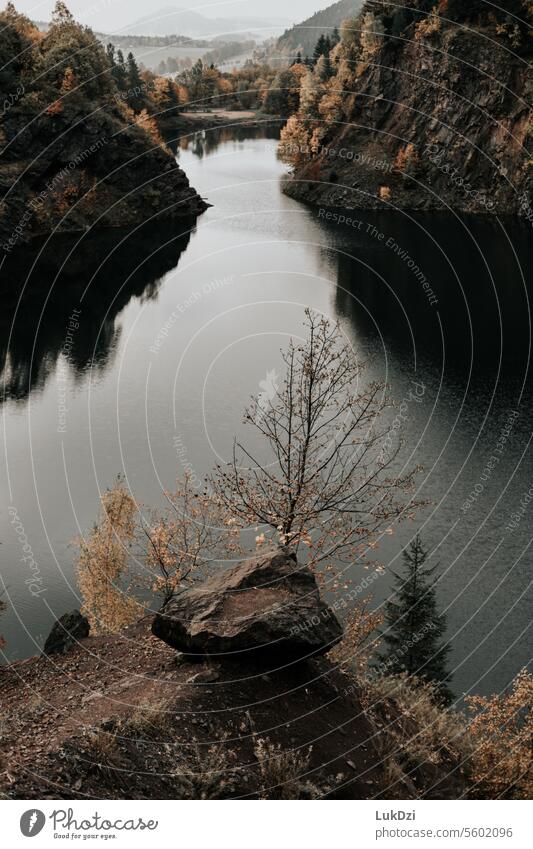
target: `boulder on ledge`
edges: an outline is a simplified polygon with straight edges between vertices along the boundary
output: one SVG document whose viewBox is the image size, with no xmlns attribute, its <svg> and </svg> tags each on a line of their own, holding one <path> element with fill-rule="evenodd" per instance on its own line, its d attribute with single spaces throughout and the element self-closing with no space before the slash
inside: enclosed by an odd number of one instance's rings
<svg viewBox="0 0 533 849">
<path fill-rule="evenodd" d="M 57 620 L 45 642 L 43 653 L 46 655 L 57 654 L 64 654 L 76 643 L 81 639 L 85 638 L 89 635 L 90 629 L 90 625 L 88 619 L 82 615 L 79 610 L 74 610 L 63 615 Z"/>
<path fill-rule="evenodd" d="M 342 637 L 342 628 L 332 610 L 321 600 L 314 575 L 307 567 L 298 565 L 295 555 L 285 548 L 275 552 L 269 552 L 221 572 L 202 583 L 180 591 L 156 616 L 152 625 L 153 634 L 179 651 L 192 655 L 224 656 L 229 660 L 251 660 L 259 654 L 293 661 L 328 652 Z"/>
</svg>

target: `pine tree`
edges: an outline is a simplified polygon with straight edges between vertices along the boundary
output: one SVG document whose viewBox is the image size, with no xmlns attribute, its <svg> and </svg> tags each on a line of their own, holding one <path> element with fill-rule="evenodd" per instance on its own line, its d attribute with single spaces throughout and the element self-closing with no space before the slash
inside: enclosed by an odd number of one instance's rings
<svg viewBox="0 0 533 849">
<path fill-rule="evenodd" d="M 128 87 L 131 91 L 129 98 L 129 104 L 135 112 L 141 111 L 145 107 L 144 99 L 142 95 L 143 86 L 143 82 L 140 76 L 138 65 L 132 52 L 129 52 L 127 56 L 127 79 Z"/>
<path fill-rule="evenodd" d="M 106 53 L 111 69 L 115 67 L 116 64 L 115 59 L 115 46 L 111 42 L 106 45 Z"/>
<path fill-rule="evenodd" d="M 446 617 L 438 612 L 435 586 L 432 577 L 436 567 L 430 568 L 425 566 L 428 555 L 418 534 L 403 554 L 406 576 L 394 574 L 396 581 L 395 599 L 386 603 L 386 620 L 388 627 L 382 637 L 388 649 L 380 654 L 380 660 L 390 674 L 409 673 L 436 684 L 444 702 L 450 703 L 454 697 L 447 685 L 450 677 L 446 667 L 446 659 L 451 647 L 441 642 L 446 630 Z"/>
<path fill-rule="evenodd" d="M 138 65 L 132 52 L 129 52 L 127 56 L 128 79 L 128 83 L 131 88 L 140 87 L 142 84 L 142 79 L 141 81 Z"/>
<path fill-rule="evenodd" d="M 318 39 L 315 46 L 313 54 L 313 64 L 317 64 L 316 63 L 320 57 L 320 56 L 324 55 L 325 50 L 326 46 L 326 41 L 325 37 L 322 33 Z"/>
<path fill-rule="evenodd" d="M 116 61 L 112 69 L 112 74 L 119 90 L 124 92 L 128 87 L 128 75 L 122 50 L 118 49 L 116 53 Z"/>
</svg>

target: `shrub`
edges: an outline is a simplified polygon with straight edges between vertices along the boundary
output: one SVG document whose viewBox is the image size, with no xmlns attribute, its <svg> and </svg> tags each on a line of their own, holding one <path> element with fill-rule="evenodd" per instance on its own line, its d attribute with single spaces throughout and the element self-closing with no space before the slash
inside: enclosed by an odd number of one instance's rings
<svg viewBox="0 0 533 849">
<path fill-rule="evenodd" d="M 516 677 L 508 692 L 487 698 L 476 696 L 467 698 L 468 707 L 475 715 L 469 725 L 475 751 L 472 760 L 472 787 L 470 793 L 472 797 L 487 798 L 530 799 L 533 795 L 533 676 L 524 669 Z"/>
<path fill-rule="evenodd" d="M 417 23 L 415 30 L 415 38 L 418 40 L 429 38 L 440 31 L 441 27 L 441 19 L 436 6 L 431 12 L 427 18 L 424 18 Z"/>
<path fill-rule="evenodd" d="M 377 631 L 383 620 L 383 614 L 378 611 L 369 611 L 371 599 L 367 597 L 363 602 L 357 605 L 350 614 L 344 624 L 343 639 L 328 655 L 334 662 L 344 667 L 348 665 L 359 675 L 365 674 L 378 639 Z"/>
<path fill-rule="evenodd" d="M 93 632 L 109 632 L 117 631 L 139 619 L 142 614 L 142 608 L 131 594 L 131 576 L 129 572 L 129 550 L 135 534 L 135 518 L 137 507 L 132 497 L 119 478 L 113 488 L 107 491 L 101 498 L 102 507 L 100 519 L 86 538 L 79 539 L 78 579 L 80 591 L 84 599 L 83 612 L 88 616 Z"/>
</svg>

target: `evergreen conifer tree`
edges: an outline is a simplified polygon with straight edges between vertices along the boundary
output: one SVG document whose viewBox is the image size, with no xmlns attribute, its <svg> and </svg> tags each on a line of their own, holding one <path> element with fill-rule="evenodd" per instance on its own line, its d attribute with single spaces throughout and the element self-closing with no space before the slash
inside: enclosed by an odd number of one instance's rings
<svg viewBox="0 0 533 849">
<path fill-rule="evenodd" d="M 324 55 L 325 50 L 326 46 L 326 41 L 325 37 L 322 33 L 318 39 L 315 46 L 313 54 L 313 64 L 317 64 L 316 63 L 320 57 L 320 56 Z"/>
<path fill-rule="evenodd" d="M 406 575 L 394 574 L 396 579 L 395 598 L 387 602 L 386 609 L 387 628 L 382 637 L 387 649 L 380 654 L 380 660 L 390 674 L 408 673 L 436 684 L 444 702 L 450 703 L 454 697 L 447 685 L 450 677 L 445 665 L 450 647 L 441 641 L 446 631 L 446 617 L 438 612 L 435 586 L 432 577 L 436 567 L 428 568 L 425 564 L 429 553 L 423 547 L 419 534 L 403 553 Z"/>
<path fill-rule="evenodd" d="M 140 86 L 142 83 L 139 72 L 138 66 L 134 56 L 132 52 L 127 53 L 128 82 L 130 87 L 132 88 Z"/>
<path fill-rule="evenodd" d="M 141 110 L 145 106 L 143 95 L 141 94 L 143 86 L 143 82 L 140 76 L 138 65 L 132 52 L 129 52 L 127 56 L 127 77 L 128 87 L 132 92 L 129 98 L 129 102 L 134 111 L 137 112 Z"/>
<path fill-rule="evenodd" d="M 112 74 L 119 90 L 124 92 L 128 87 L 128 75 L 122 50 L 118 49 L 116 52 L 116 62 L 114 59 L 114 64 L 112 68 Z"/>
</svg>

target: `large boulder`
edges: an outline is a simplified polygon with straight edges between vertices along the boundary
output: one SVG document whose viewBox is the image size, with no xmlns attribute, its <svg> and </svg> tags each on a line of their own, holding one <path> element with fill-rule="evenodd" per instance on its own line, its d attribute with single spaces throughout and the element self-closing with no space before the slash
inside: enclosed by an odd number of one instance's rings
<svg viewBox="0 0 533 849">
<path fill-rule="evenodd" d="M 247 660 L 262 654 L 269 657 L 276 655 L 288 660 L 301 659 L 326 652 L 341 639 L 342 628 L 332 610 L 321 600 L 315 578 L 310 569 L 298 565 L 295 555 L 284 548 L 247 561 L 219 573 L 201 584 L 182 590 L 162 608 L 153 621 L 152 632 L 171 646 L 189 655 L 224 656 L 228 659 Z"/>
<path fill-rule="evenodd" d="M 74 610 L 58 618 L 45 642 L 43 653 L 47 655 L 56 654 L 64 654 L 76 643 L 81 639 L 85 638 L 89 635 L 90 629 L 89 621 L 83 616 L 79 610 Z"/>
</svg>

